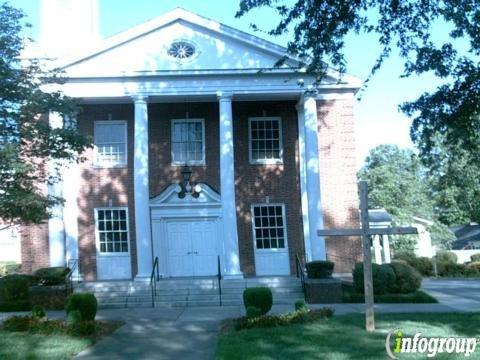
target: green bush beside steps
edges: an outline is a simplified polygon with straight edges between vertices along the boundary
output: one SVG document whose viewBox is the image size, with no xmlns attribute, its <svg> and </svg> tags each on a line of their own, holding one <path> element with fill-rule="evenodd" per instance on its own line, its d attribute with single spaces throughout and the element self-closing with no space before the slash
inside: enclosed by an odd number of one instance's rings
<svg viewBox="0 0 480 360">
<path fill-rule="evenodd" d="M 420 273 L 404 261 L 395 261 L 389 264 L 372 264 L 372 272 L 374 296 L 375 303 L 437 303 L 436 299 L 424 292 L 420 290 L 422 279 Z M 363 263 L 357 263 L 353 271 L 353 284 L 343 284 L 342 288 L 343 294 L 343 303 L 361 303 L 365 302 L 364 293 Z"/>
</svg>

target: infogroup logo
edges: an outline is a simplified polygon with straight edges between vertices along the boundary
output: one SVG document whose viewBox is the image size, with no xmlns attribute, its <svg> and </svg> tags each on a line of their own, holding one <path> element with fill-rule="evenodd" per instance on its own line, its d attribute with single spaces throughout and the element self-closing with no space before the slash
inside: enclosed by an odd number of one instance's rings
<svg viewBox="0 0 480 360">
<path fill-rule="evenodd" d="M 417 333 L 412 337 L 405 336 L 402 330 L 398 329 L 388 333 L 385 344 L 388 356 L 392 359 L 399 359 L 400 354 L 406 353 L 409 354 L 426 354 L 427 358 L 432 358 L 441 353 L 456 354 L 462 354 L 466 357 L 470 357 L 471 354 L 475 352 L 477 344 L 477 338 L 435 337 L 426 337 L 422 336 L 422 333 Z"/>
</svg>

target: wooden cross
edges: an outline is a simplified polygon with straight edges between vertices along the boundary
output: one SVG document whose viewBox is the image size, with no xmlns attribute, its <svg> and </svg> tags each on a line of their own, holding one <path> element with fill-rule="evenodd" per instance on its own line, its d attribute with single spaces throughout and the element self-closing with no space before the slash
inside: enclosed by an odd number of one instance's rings
<svg viewBox="0 0 480 360">
<path fill-rule="evenodd" d="M 389 235 L 418 234 L 417 228 L 411 227 L 395 227 L 369 228 L 368 199 L 368 186 L 366 181 L 359 181 L 360 212 L 360 217 L 361 229 L 336 229 L 318 230 L 318 236 L 361 236 L 363 251 L 364 287 L 366 311 L 366 330 L 370 332 L 375 330 L 374 313 L 374 303 L 373 288 L 372 269 L 370 236 L 377 235 Z"/>
</svg>

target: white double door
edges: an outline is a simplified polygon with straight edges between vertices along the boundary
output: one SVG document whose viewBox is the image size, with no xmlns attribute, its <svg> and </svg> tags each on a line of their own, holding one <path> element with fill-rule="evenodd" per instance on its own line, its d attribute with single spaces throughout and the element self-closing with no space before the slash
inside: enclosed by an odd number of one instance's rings
<svg viewBox="0 0 480 360">
<path fill-rule="evenodd" d="M 190 276 L 209 276 L 217 274 L 218 238 L 218 222 L 216 219 L 204 218 L 196 218 L 192 219 L 170 219 L 165 222 L 166 243 L 167 247 L 169 275 L 173 277 Z"/>
</svg>

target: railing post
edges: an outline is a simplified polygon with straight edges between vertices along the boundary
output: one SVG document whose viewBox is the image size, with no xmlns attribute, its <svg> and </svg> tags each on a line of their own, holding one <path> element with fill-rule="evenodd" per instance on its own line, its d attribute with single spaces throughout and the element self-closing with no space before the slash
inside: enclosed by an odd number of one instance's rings
<svg viewBox="0 0 480 360">
<path fill-rule="evenodd" d="M 222 298 L 221 281 L 221 271 L 220 256 L 217 256 L 217 272 L 218 270 L 217 276 L 218 280 L 219 298 L 219 305 L 222 306 L 223 306 L 222 302 Z"/>
</svg>

